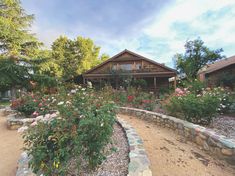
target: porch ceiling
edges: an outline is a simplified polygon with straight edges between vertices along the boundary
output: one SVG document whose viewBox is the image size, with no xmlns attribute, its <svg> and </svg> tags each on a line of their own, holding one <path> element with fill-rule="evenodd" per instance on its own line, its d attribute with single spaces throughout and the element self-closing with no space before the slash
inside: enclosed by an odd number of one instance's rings
<svg viewBox="0 0 235 176">
<path fill-rule="evenodd" d="M 124 75 L 128 76 L 127 75 L 135 77 L 165 77 L 169 78 L 177 75 L 175 74 L 177 73 L 169 72 L 148 72 L 144 73 L 121 73 L 117 75 L 111 74 L 84 74 L 83 77 L 86 78 L 108 78 L 117 76 L 121 75 L 119 76 L 126 76 Z"/>
</svg>

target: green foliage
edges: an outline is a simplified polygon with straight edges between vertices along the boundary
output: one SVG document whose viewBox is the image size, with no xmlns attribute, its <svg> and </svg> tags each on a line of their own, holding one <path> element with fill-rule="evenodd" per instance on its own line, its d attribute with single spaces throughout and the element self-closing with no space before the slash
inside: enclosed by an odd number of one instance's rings
<svg viewBox="0 0 235 176">
<path fill-rule="evenodd" d="M 225 72 L 221 74 L 220 74 L 216 82 L 216 86 L 220 86 L 232 88 L 235 88 L 235 75 L 232 73 Z M 210 81 L 209 79 L 208 82 Z"/>
<path fill-rule="evenodd" d="M 34 18 L 34 17 L 35 16 L 26 14 L 19 0 L 1 0 L 0 3 L 0 49 L 2 53 L 0 54 L 8 57 L 10 57 L 9 56 L 17 58 L 30 58 L 37 54 L 38 50 L 38 48 L 41 44 L 41 43 L 37 41 L 33 34 L 29 33 L 29 29 L 28 29 L 31 25 Z"/>
<path fill-rule="evenodd" d="M 146 88 L 147 86 L 147 82 L 143 79 L 133 79 L 131 82 L 131 86 L 138 88 L 138 87 L 142 88 Z"/>
<path fill-rule="evenodd" d="M 215 118 L 218 113 L 222 114 L 229 112 L 230 107 L 232 103 L 232 99 L 230 97 L 230 92 L 227 91 L 222 88 L 216 88 L 212 89 L 208 88 L 202 88 L 201 90 L 191 91 L 190 92 L 188 88 L 184 89 L 181 89 L 177 88 L 175 94 L 165 103 L 165 107 L 168 113 L 177 117 L 182 117 L 188 121 L 195 123 L 202 124 L 210 124 L 211 121 L 214 116 Z"/>
<path fill-rule="evenodd" d="M 12 101 L 12 105 L 11 106 L 12 108 L 17 110 L 22 113 L 27 117 L 35 117 L 39 115 L 44 115 L 50 112 L 51 109 L 52 111 L 51 103 L 52 99 L 50 99 L 48 95 L 44 95 L 29 93 L 25 94 L 25 92 L 19 99 L 15 100 Z"/>
<path fill-rule="evenodd" d="M 15 61 L 11 59 L 6 58 L 4 59 L 0 59 L 0 90 L 2 91 L 11 89 L 12 87 L 19 86 L 26 86 L 29 84 L 29 80 L 31 77 L 30 70 L 31 72 L 31 67 L 27 66 L 24 65 L 24 63 L 20 64 L 21 63 L 16 63 Z"/>
<path fill-rule="evenodd" d="M 150 93 L 142 91 L 140 88 L 133 87 L 129 87 L 125 90 L 116 90 L 112 89 L 112 87 L 107 86 L 97 93 L 105 97 L 106 97 L 110 100 L 114 101 L 116 103 L 121 106 L 131 106 L 131 107 L 143 109 L 152 111 L 156 105 L 156 99 L 155 95 L 151 92 Z"/>
<path fill-rule="evenodd" d="M 216 97 L 207 95 L 199 98 L 197 97 L 193 94 L 188 94 L 188 95 L 181 97 L 173 97 L 170 102 L 170 103 L 166 105 L 166 108 L 168 112 L 172 115 L 178 115 L 176 116 L 182 115 L 187 121 L 199 124 L 209 124 L 214 116 L 216 115 L 216 111 L 218 106 L 219 106 L 219 101 Z"/>
<path fill-rule="evenodd" d="M 31 25 L 34 18 L 33 15 L 26 14 L 19 0 L 1 0 L 0 3 L 0 48 L 1 52 L 0 57 L 0 90 L 7 90 L 11 89 L 13 90 L 17 87 L 31 88 L 30 84 L 30 80 L 39 81 L 43 79 L 48 82 L 49 78 L 43 75 L 32 75 L 37 72 L 35 61 L 31 61 L 43 57 L 44 57 L 46 51 L 43 51 L 39 48 L 43 45 L 28 31 Z M 13 94 L 13 99 L 15 96 Z M 52 80 L 52 78 L 49 79 Z"/>
<path fill-rule="evenodd" d="M 103 54 L 99 57 L 100 47 L 96 46 L 92 40 L 88 38 L 78 37 L 74 40 L 68 39 L 67 37 L 61 36 L 53 42 L 52 47 L 52 57 L 53 63 L 55 63 L 56 64 L 55 68 L 58 67 L 61 69 L 57 70 L 53 70 L 55 71 L 57 75 L 61 75 L 64 80 L 70 79 L 78 75 L 91 68 L 107 59 L 108 57 L 107 55 Z M 62 71 L 59 74 L 58 71 Z"/>
<path fill-rule="evenodd" d="M 206 86 L 206 84 L 205 83 L 200 81 L 201 80 L 196 79 L 192 80 L 186 80 L 181 82 L 183 88 L 188 88 L 186 89 L 196 94 L 201 93 L 201 92 Z"/>
<path fill-rule="evenodd" d="M 74 89 L 68 96 L 68 90 L 62 88 L 60 94 L 56 96 L 57 102 L 57 108 L 59 111 L 59 116 L 55 117 L 49 116 L 35 118 L 39 120 L 24 133 L 26 148 L 25 148 L 32 157 L 30 161 L 30 166 L 35 173 L 47 175 L 66 175 L 68 170 L 68 163 L 72 158 L 76 160 L 78 165 L 78 170 L 81 163 L 81 158 L 87 162 L 90 169 L 94 169 L 105 159 L 104 148 L 110 141 L 113 129 L 113 125 L 115 121 L 115 104 L 105 99 L 101 96 L 96 94 L 90 89 L 86 90 L 83 88 Z"/>
<path fill-rule="evenodd" d="M 185 73 L 188 79 L 192 78 L 195 79 L 197 76 L 197 74 L 200 69 L 208 64 L 220 59 L 222 59 L 224 56 L 221 55 L 222 49 L 212 50 L 205 46 L 203 41 L 199 39 L 198 39 L 191 41 L 187 41 L 185 45 L 185 53 L 183 54 L 177 54 L 173 57 L 176 61 L 176 67 L 179 71 L 181 73 Z"/>
<path fill-rule="evenodd" d="M 11 103 L 9 101 L 5 100 L 0 100 L 0 107 L 2 107 L 9 106 Z"/>
</svg>

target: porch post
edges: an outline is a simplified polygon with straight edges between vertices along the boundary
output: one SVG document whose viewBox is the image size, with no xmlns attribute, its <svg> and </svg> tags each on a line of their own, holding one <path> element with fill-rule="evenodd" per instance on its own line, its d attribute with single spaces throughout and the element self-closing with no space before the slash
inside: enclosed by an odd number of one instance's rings
<svg viewBox="0 0 235 176">
<path fill-rule="evenodd" d="M 115 86 L 117 90 L 118 88 L 118 80 L 119 79 L 115 78 Z"/>
<path fill-rule="evenodd" d="M 176 89 L 176 75 L 174 78 L 174 89 Z"/>
<path fill-rule="evenodd" d="M 156 77 L 154 77 L 154 91 L 156 94 L 156 87 L 157 89 L 156 81 Z"/>
<path fill-rule="evenodd" d="M 83 78 L 83 84 L 85 85 L 86 82 L 86 78 Z"/>
</svg>

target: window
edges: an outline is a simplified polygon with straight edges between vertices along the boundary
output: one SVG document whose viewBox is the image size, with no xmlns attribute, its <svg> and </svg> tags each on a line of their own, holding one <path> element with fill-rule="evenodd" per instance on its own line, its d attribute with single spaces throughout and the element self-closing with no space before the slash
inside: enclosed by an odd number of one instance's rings
<svg viewBox="0 0 235 176">
<path fill-rule="evenodd" d="M 141 65 L 142 64 L 138 63 L 136 65 L 136 70 L 140 70 L 141 69 Z"/>
<path fill-rule="evenodd" d="M 112 70 L 117 70 L 117 65 L 115 64 L 116 65 L 112 65 Z"/>
<path fill-rule="evenodd" d="M 132 70 L 132 64 L 120 64 L 120 69 L 122 70 L 126 70 L 128 71 Z"/>
</svg>

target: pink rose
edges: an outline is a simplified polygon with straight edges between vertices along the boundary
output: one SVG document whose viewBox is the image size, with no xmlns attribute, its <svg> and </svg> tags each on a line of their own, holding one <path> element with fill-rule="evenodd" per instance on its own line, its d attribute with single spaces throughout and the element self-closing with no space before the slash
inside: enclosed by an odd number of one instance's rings
<svg viewBox="0 0 235 176">
<path fill-rule="evenodd" d="M 32 122 L 30 126 L 36 126 L 37 125 L 37 121 L 34 121 L 33 124 Z"/>
</svg>

